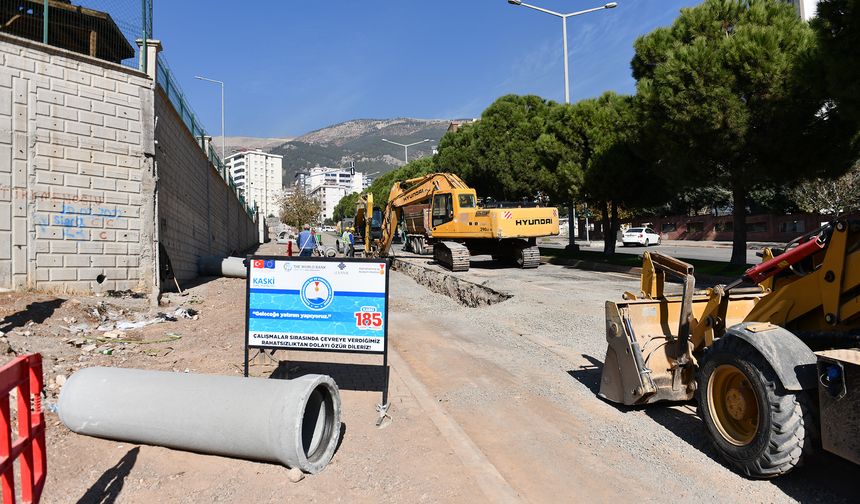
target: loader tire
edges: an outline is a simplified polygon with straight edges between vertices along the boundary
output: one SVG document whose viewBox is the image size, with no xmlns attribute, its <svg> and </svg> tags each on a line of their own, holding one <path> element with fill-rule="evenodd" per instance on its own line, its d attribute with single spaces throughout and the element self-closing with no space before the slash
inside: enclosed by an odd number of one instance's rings
<svg viewBox="0 0 860 504">
<path fill-rule="evenodd" d="M 698 374 L 698 413 L 715 448 L 736 470 L 751 478 L 771 478 L 787 473 L 800 464 L 803 458 L 811 453 L 817 441 L 817 432 L 809 397 L 805 391 L 795 392 L 785 390 L 775 371 L 763 356 L 750 345 L 737 338 L 722 338 L 717 340 L 705 357 Z"/>
</svg>

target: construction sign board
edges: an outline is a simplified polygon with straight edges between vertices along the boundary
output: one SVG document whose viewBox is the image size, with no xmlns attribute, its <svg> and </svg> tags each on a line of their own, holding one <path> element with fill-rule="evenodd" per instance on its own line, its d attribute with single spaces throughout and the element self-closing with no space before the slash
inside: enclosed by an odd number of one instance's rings
<svg viewBox="0 0 860 504">
<path fill-rule="evenodd" d="M 246 348 L 307 350 L 381 354 L 387 354 L 388 284 L 389 262 L 383 259 L 276 257 L 249 256 L 247 267 L 246 334 Z"/>
</svg>

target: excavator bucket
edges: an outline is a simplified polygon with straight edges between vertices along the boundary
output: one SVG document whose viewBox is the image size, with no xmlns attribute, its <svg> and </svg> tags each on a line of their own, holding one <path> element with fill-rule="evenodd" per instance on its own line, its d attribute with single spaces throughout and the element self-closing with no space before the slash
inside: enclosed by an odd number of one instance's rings
<svg viewBox="0 0 860 504">
<path fill-rule="evenodd" d="M 718 288 L 696 292 L 692 265 L 667 256 L 646 252 L 644 256 L 640 296 L 625 292 L 622 301 L 606 303 L 606 337 L 608 346 L 601 378 L 599 395 L 607 400 L 626 405 L 646 404 L 663 400 L 682 401 L 692 399 L 695 391 L 695 361 L 694 352 L 712 343 L 713 328 L 741 322 L 761 295 L 761 289 L 734 291 L 730 297 Z M 667 295 L 664 290 L 667 275 L 680 280 L 681 293 Z M 714 313 L 725 313 L 724 320 L 709 315 Z"/>
</svg>

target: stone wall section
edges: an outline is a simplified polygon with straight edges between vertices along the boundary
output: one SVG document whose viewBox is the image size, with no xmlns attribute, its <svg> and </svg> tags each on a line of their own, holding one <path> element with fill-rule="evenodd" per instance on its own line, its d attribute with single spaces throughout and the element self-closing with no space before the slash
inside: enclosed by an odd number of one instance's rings
<svg viewBox="0 0 860 504">
<path fill-rule="evenodd" d="M 62 292 L 98 292 L 130 289 L 155 295 L 160 288 L 159 241 L 164 247 L 180 282 L 197 277 L 197 257 L 242 252 L 259 243 L 256 223 L 209 160 L 163 92 L 146 73 L 24 39 L 0 34 L 0 288 L 35 289 Z"/>
<path fill-rule="evenodd" d="M 151 199 L 142 195 L 141 184 L 151 169 L 151 136 L 144 131 L 151 127 L 153 82 L 138 71 L 3 34 L 0 38 L 0 287 L 23 288 L 75 292 L 132 289 L 147 291 L 153 286 L 154 270 L 152 227 L 144 225 L 144 215 L 151 215 Z"/>
<path fill-rule="evenodd" d="M 193 137 L 160 87 L 155 91 L 155 113 L 157 117 L 155 135 L 157 141 L 156 156 L 158 191 L 159 239 L 168 255 L 177 278 L 181 282 L 197 277 L 197 258 L 203 256 L 225 256 L 231 254 L 239 254 L 259 244 L 258 226 L 243 208 L 236 195 L 205 155 L 199 139 Z"/>
</svg>

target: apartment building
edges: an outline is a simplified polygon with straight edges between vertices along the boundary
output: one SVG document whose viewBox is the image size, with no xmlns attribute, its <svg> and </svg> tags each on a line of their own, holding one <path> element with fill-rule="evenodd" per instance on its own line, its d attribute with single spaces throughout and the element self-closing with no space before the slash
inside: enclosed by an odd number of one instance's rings
<svg viewBox="0 0 860 504">
<path fill-rule="evenodd" d="M 227 157 L 225 162 L 236 185 L 240 190 L 249 204 L 256 204 L 261 214 L 260 225 L 264 222 L 266 216 L 279 214 L 278 199 L 283 189 L 282 172 L 283 156 L 267 153 L 260 150 L 251 150 L 235 153 Z"/>
<path fill-rule="evenodd" d="M 329 168 L 316 166 L 310 170 L 306 183 L 308 190 L 312 191 L 316 188 L 322 186 L 336 186 L 344 188 L 347 194 L 354 192 L 361 192 L 366 186 L 364 183 L 365 176 L 362 172 L 354 171 L 349 169 Z"/>
</svg>

